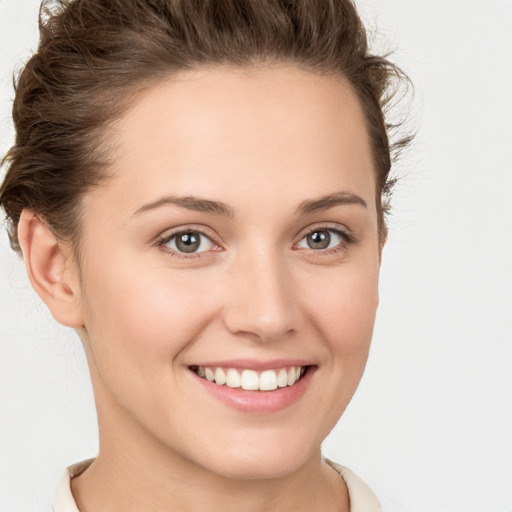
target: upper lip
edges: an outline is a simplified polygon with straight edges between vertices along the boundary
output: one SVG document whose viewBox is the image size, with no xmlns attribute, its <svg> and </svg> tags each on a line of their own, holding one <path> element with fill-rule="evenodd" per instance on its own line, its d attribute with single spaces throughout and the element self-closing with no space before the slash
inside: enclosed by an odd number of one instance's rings
<svg viewBox="0 0 512 512">
<path fill-rule="evenodd" d="M 239 368 L 248 369 L 256 371 L 261 371 L 273 369 L 277 369 L 285 367 L 310 366 L 315 365 L 311 360 L 299 359 L 277 359 L 265 361 L 250 359 L 232 359 L 230 360 L 221 360 L 201 362 L 188 366 L 195 367 L 199 366 L 204 367 Z"/>
</svg>

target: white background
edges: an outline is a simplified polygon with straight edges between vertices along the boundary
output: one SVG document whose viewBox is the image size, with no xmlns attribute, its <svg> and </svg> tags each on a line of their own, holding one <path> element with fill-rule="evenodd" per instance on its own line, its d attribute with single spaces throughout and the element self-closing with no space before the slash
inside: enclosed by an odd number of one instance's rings
<svg viewBox="0 0 512 512">
<path fill-rule="evenodd" d="M 395 195 L 389 242 L 384 255 L 381 283 L 381 302 L 370 359 L 362 384 L 342 420 L 325 443 L 325 455 L 355 470 L 377 492 L 387 512 L 512 512 L 512 188 L 512 0 L 365 0 L 357 3 L 369 26 L 378 29 L 378 43 L 398 50 L 393 58 L 409 73 L 416 86 L 412 123 L 420 128 L 414 148 L 401 161 L 398 172 L 403 177 Z M 69 464 L 97 454 L 96 420 L 85 360 L 76 334 L 56 325 L 29 287 L 21 262 L 9 251 L 6 235 L 0 236 L 0 512 L 30 512 L 49 507 L 51 493 L 62 470 Z M 0 0 L 0 154 L 11 145 L 10 104 L 12 98 L 11 75 L 14 65 L 25 59 L 37 43 L 37 13 L 39 0 Z"/>
</svg>

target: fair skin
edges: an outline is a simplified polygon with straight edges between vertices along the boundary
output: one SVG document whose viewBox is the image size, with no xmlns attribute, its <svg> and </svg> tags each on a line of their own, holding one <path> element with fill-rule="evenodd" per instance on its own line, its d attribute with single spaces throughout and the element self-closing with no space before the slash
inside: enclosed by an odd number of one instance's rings
<svg viewBox="0 0 512 512">
<path fill-rule="evenodd" d="M 377 305 L 381 244 L 378 235 L 374 171 L 364 116 L 354 93 L 343 79 L 334 79 L 284 65 L 238 70 L 220 68 L 189 71 L 155 86 L 138 98 L 108 134 L 116 150 L 111 178 L 84 195 L 80 273 L 67 243 L 56 241 L 42 221 L 26 210 L 18 227 L 27 269 L 34 286 L 58 321 L 79 331 L 87 356 L 96 400 L 100 437 L 100 454 L 87 471 L 72 481 L 72 490 L 80 511 L 255 511 L 349 510 L 348 494 L 341 478 L 322 460 L 320 445 L 345 409 L 357 387 L 367 359 Z M 253 370 L 261 377 L 264 370 L 288 371 L 295 366 L 305 367 L 299 382 L 272 390 L 236 390 L 235 394 L 197 374 L 199 368 Z"/>
</svg>

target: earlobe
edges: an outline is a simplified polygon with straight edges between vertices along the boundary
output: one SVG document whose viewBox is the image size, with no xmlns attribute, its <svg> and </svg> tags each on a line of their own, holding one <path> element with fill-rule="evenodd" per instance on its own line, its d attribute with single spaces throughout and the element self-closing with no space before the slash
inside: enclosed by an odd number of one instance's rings
<svg viewBox="0 0 512 512">
<path fill-rule="evenodd" d="M 18 236 L 23 255 L 28 276 L 34 289 L 45 303 L 56 320 L 63 325 L 75 328 L 81 327 L 83 322 L 80 305 L 80 289 L 76 266 L 73 261 L 71 249 L 57 240 L 49 228 L 37 215 L 30 211 L 24 210 L 21 215 L 18 227 Z"/>
</svg>

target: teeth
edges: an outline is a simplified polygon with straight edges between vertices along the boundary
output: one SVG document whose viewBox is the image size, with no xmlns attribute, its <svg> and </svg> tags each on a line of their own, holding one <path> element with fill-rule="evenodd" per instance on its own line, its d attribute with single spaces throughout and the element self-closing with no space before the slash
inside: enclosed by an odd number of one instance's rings
<svg viewBox="0 0 512 512">
<path fill-rule="evenodd" d="M 279 372 L 278 376 L 277 377 L 277 383 L 279 387 L 286 387 L 288 384 L 288 375 L 286 369 L 282 368 Z"/>
<path fill-rule="evenodd" d="M 277 376 L 275 370 L 268 370 L 263 372 L 260 376 L 259 388 L 260 390 L 269 391 L 277 389 L 278 385 L 277 384 Z"/>
<path fill-rule="evenodd" d="M 218 385 L 225 385 L 232 388 L 240 388 L 253 391 L 271 391 L 293 385 L 300 379 L 305 372 L 306 367 L 295 367 L 283 368 L 276 370 L 265 370 L 259 374 L 255 371 L 246 369 L 240 373 L 237 369 L 232 368 L 226 369 L 219 367 L 214 368 L 197 366 L 195 371 L 199 377 L 206 378 L 209 382 L 214 382 Z"/>
<path fill-rule="evenodd" d="M 259 380 L 257 372 L 250 370 L 244 370 L 242 373 L 241 383 L 241 387 L 245 390 L 259 390 Z"/>
<path fill-rule="evenodd" d="M 204 368 L 206 379 L 212 382 L 215 380 L 215 376 L 214 372 L 210 368 L 206 368 L 205 370 Z"/>
<path fill-rule="evenodd" d="M 289 386 L 293 385 L 297 379 L 296 380 L 296 376 L 295 367 L 294 369 L 293 367 L 288 370 L 288 378 L 287 382 Z"/>
<path fill-rule="evenodd" d="M 230 368 L 227 373 L 226 384 L 229 387 L 233 388 L 237 388 L 241 387 L 241 379 L 240 375 L 236 369 Z"/>
<path fill-rule="evenodd" d="M 224 385 L 226 382 L 226 375 L 222 368 L 216 368 L 215 373 L 215 380 L 216 384 L 220 385 Z"/>
</svg>

